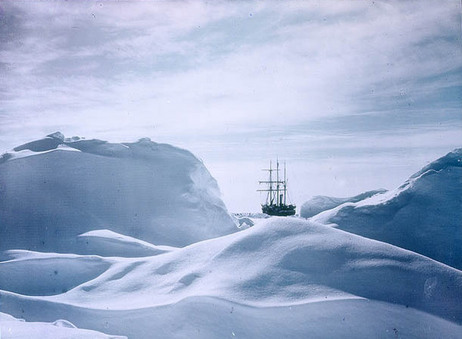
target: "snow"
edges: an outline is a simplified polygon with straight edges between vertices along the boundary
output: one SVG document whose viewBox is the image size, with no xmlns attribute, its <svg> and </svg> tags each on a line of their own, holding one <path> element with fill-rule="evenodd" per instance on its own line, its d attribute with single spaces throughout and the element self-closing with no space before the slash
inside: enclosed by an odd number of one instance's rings
<svg viewBox="0 0 462 339">
<path fill-rule="evenodd" d="M 326 211 L 314 216 L 312 220 L 326 224 L 331 224 L 346 231 L 393 244 L 422 254 L 462 270 L 462 232 L 461 228 L 462 212 L 462 149 L 458 149 L 433 162 L 414 175 L 397 189 L 365 199 L 355 203 L 345 203 L 331 210 Z"/>
<path fill-rule="evenodd" d="M 79 248 L 81 243 L 76 241 L 76 235 L 99 229 L 106 229 L 151 243 L 179 247 L 202 240 L 231 233 L 237 230 L 220 197 L 218 186 L 202 163 L 188 151 L 143 139 L 135 143 L 115 144 L 100 140 L 66 139 L 54 135 L 20 146 L 0 165 L 0 217 L 2 221 L 0 249 L 18 248 L 41 251 L 84 253 L 85 248 Z M 29 152 L 26 156 L 20 152 Z"/>
<path fill-rule="evenodd" d="M 67 339 L 79 339 L 83 338 L 100 339 L 122 339 L 127 337 L 107 335 L 96 331 L 78 329 L 71 323 L 65 320 L 60 319 L 52 323 L 36 322 L 26 322 L 22 319 L 17 319 L 9 315 L 0 312 L 0 320 L 1 328 L 0 337 L 5 339 L 22 338 L 44 338 Z"/>
<path fill-rule="evenodd" d="M 254 217 L 249 213 L 234 213 L 231 215 L 235 223 L 240 230 L 243 230 L 253 226 L 255 224 Z"/>
<path fill-rule="evenodd" d="M 81 243 L 80 248 L 84 248 L 83 252 L 95 254 L 108 257 L 109 256 L 140 257 L 151 256 L 174 250 L 176 248 L 169 246 L 156 246 L 142 240 L 119 234 L 109 230 L 95 230 L 79 235 L 77 241 Z"/>
<path fill-rule="evenodd" d="M 232 331 L 242 336 L 280 338 L 282 329 L 275 329 L 274 324 L 279 324 L 287 337 L 302 336 L 312 331 L 322 337 L 341 333 L 346 337 L 390 331 L 390 338 L 394 335 L 392 329 L 418 337 L 433 337 L 439 332 L 455 338 L 462 333 L 462 303 L 462 272 L 412 252 L 315 223 L 294 218 L 264 218 L 247 230 L 226 236 L 200 242 L 150 257 L 136 258 L 107 257 L 49 253 L 15 252 L 17 258 L 3 263 L 9 265 L 19 265 L 14 281 L 26 281 L 30 273 L 25 267 L 36 267 L 35 280 L 44 282 L 51 289 L 57 283 L 50 272 L 58 267 L 70 267 L 66 277 L 73 282 L 88 262 L 108 265 L 103 273 L 95 264 L 85 281 L 65 292 L 56 294 L 36 293 L 36 286 L 31 282 L 22 286 L 23 290 L 1 287 L 2 311 L 34 321 L 50 322 L 62 317 L 79 327 L 141 339 L 155 330 L 153 337 L 187 337 L 199 329 L 205 337 L 213 338 Z M 361 325 L 361 319 L 370 319 L 368 326 Z"/>
<path fill-rule="evenodd" d="M 143 139 L 136 143 L 115 144 L 54 134 L 46 137 L 59 140 L 62 144 L 47 150 L 50 141 L 26 144 L 0 164 L 1 259 L 0 264 L 1 336 L 7 338 L 143 338 L 375 338 L 462 338 L 462 271 L 410 250 L 339 229 L 351 211 L 365 209 L 370 222 L 384 219 L 398 221 L 412 213 L 431 213 L 432 204 L 437 203 L 440 208 L 453 209 L 459 172 L 455 162 L 440 160 L 396 190 L 340 200 L 319 199 L 327 209 L 331 202 L 341 204 L 307 219 L 243 214 L 229 216 L 219 197 L 216 183 L 202 164 L 189 152 Z M 24 151 L 32 152 L 34 156 L 14 157 Z M 376 224 L 357 221 L 363 227 L 372 227 Z M 445 215 L 446 224 L 456 212 Z M 430 223 L 421 222 L 431 232 Z M 393 214 L 399 204 L 400 215 Z M 59 149 L 64 146 L 79 152 Z M 330 227 L 335 220 L 339 227 Z"/>
<path fill-rule="evenodd" d="M 357 202 L 365 199 L 374 195 L 386 192 L 383 188 L 382 189 L 376 190 L 366 192 L 353 197 L 341 198 L 332 197 L 324 196 L 315 196 L 310 200 L 304 203 L 301 207 L 300 216 L 304 218 L 308 218 L 318 214 L 326 210 L 329 210 L 347 202 Z"/>
<path fill-rule="evenodd" d="M 14 258 L 0 263 L 0 269 L 2 273 L 0 276 L 0 289 L 8 290 L 20 294 L 41 296 L 61 294 L 79 285 L 97 277 L 108 269 L 112 265 L 109 261 L 100 257 L 94 256 L 78 256 L 73 254 L 39 253 L 20 250 L 6 252 Z"/>
</svg>

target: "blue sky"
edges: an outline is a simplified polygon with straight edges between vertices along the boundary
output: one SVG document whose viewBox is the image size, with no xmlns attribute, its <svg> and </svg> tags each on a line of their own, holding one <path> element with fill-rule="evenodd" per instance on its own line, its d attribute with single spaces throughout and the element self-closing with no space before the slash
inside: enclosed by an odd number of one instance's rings
<svg viewBox="0 0 462 339">
<path fill-rule="evenodd" d="M 316 194 L 346 196 L 381 187 L 393 188 L 428 162 L 462 145 L 462 75 L 461 10 L 459 1 L 297 1 L 278 2 L 230 1 L 173 1 L 115 2 L 1 1 L 0 8 L 0 146 L 5 151 L 16 145 L 58 130 L 69 136 L 76 135 L 120 141 L 131 141 L 145 136 L 189 149 L 202 159 L 218 181 L 229 209 L 233 211 L 257 210 L 261 198 L 255 190 L 269 159 L 278 156 L 288 162 L 293 201 L 299 204 Z"/>
</svg>

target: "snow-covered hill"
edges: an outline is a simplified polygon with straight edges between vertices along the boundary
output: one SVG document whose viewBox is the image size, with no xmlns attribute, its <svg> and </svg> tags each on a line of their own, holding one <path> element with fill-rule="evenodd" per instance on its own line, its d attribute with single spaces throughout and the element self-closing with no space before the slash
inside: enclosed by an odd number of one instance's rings
<svg viewBox="0 0 462 339">
<path fill-rule="evenodd" d="M 324 196 L 316 196 L 309 200 L 304 203 L 301 207 L 300 216 L 304 218 L 309 218 L 322 212 L 328 210 L 332 209 L 338 206 L 347 202 L 357 202 L 363 200 L 372 196 L 378 194 L 386 192 L 383 188 L 378 190 L 375 190 L 366 192 L 352 197 L 343 198 Z"/>
<path fill-rule="evenodd" d="M 323 212 L 313 217 L 312 220 L 327 224 L 334 224 L 343 230 L 396 245 L 417 252 L 462 270 L 462 149 L 458 149 L 431 163 L 415 174 L 401 186 L 394 190 L 354 203 L 345 203 L 331 210 Z"/>
<path fill-rule="evenodd" d="M 154 256 L 138 258 L 104 257 L 19 251 L 9 252 L 10 260 L 0 263 L 1 274 L 13 276 L 16 283 L 0 282 L 2 311 L 29 321 L 52 322 L 58 319 L 66 319 L 80 328 L 137 338 L 185 338 L 189 337 L 218 338 L 228 337 L 275 338 L 387 337 L 458 338 L 462 333 L 462 272 L 406 250 L 351 234 L 337 229 L 294 218 L 271 218 L 260 220 L 255 226 L 238 233 L 193 244 L 184 248 L 172 249 Z M 33 266 L 35 279 L 28 280 Z M 76 281 L 75 277 L 81 275 L 86 281 Z"/>
<path fill-rule="evenodd" d="M 202 240 L 231 233 L 237 230 L 220 197 L 217 184 L 202 163 L 188 151 L 164 144 L 158 144 L 144 138 L 134 143 L 115 144 L 99 140 L 87 140 L 78 138 L 66 139 L 59 132 L 42 139 L 25 144 L 4 155 L 0 161 L 0 249 L 30 249 L 38 251 L 49 251 L 87 253 L 86 242 L 77 241 L 77 235 L 94 230 L 106 229 L 155 244 L 178 246 L 183 246 Z"/>
<path fill-rule="evenodd" d="M 237 216 L 241 224 L 239 232 L 218 196 L 216 183 L 201 163 L 189 152 L 143 139 L 136 143 L 114 144 L 96 140 L 66 139 L 58 134 L 18 147 L 0 160 L 0 246 L 2 250 L 0 265 L 0 331 L 2 338 L 116 338 L 121 335 L 130 338 L 395 338 L 462 338 L 462 271 L 411 251 L 344 231 L 328 225 L 353 210 L 369 207 L 371 220 L 411 220 L 412 213 L 420 213 L 432 220 L 447 220 L 450 211 L 457 203 L 456 193 L 460 184 L 460 151 L 441 159 L 417 174 L 398 190 L 384 193 L 356 202 L 348 202 L 306 220 L 299 218 Z M 438 207 L 447 212 L 445 217 L 432 215 Z M 366 221 L 358 220 L 358 226 L 371 227 Z M 432 223 L 420 222 L 430 232 Z"/>
</svg>

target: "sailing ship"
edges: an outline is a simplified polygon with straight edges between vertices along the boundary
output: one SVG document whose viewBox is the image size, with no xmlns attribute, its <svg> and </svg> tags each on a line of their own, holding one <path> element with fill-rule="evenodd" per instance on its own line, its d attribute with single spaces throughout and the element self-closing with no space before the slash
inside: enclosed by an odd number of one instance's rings
<svg viewBox="0 0 462 339">
<path fill-rule="evenodd" d="M 292 204 L 287 204 L 287 189 L 286 166 L 284 161 L 284 176 L 282 181 L 279 175 L 279 162 L 277 159 L 276 164 L 276 169 L 272 168 L 272 162 L 270 161 L 269 169 L 263 169 L 269 172 L 269 180 L 263 181 L 259 181 L 259 184 L 265 184 L 267 188 L 257 190 L 260 191 L 267 192 L 266 203 L 261 205 L 262 207 L 262 212 L 269 215 L 278 216 L 289 216 L 294 215 L 296 210 L 296 206 Z"/>
</svg>

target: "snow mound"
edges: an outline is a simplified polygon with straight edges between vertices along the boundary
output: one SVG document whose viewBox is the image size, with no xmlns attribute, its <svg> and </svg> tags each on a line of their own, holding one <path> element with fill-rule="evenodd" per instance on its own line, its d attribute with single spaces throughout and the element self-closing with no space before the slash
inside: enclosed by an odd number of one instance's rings
<svg viewBox="0 0 462 339">
<path fill-rule="evenodd" d="M 95 256 L 77 256 L 72 254 L 40 253 L 16 250 L 18 251 L 8 251 L 7 254 L 15 258 L 0 263 L 0 289 L 6 290 L 25 295 L 33 295 L 38 296 L 55 295 L 63 293 L 83 283 L 91 280 L 97 277 L 104 272 L 111 266 L 111 262 Z"/>
<path fill-rule="evenodd" d="M 35 144 L 24 146 L 4 158 L 0 165 L 0 247 L 6 249 L 0 263 L 1 335 L 7 338 L 112 338 L 102 333 L 110 333 L 131 338 L 230 338 L 237 337 L 260 338 L 372 338 L 376 337 L 445 338 L 462 338 L 462 271 L 405 249 L 325 225 L 348 217 L 366 229 L 382 222 L 412 221 L 420 213 L 419 226 L 432 233 L 440 220 L 452 233 L 449 221 L 461 215 L 460 209 L 453 211 L 460 199 L 460 152 L 441 159 L 397 189 L 354 202 L 350 201 L 315 215 L 311 219 L 271 217 L 266 219 L 257 215 L 236 215 L 233 219 L 245 229 L 235 233 L 236 226 L 218 197 L 216 183 L 200 162 L 187 151 L 141 139 L 138 143 L 112 144 L 100 140 L 68 139 L 56 133 Z M 356 210 L 363 211 L 360 218 L 351 218 Z M 408 242 L 420 239 L 412 231 Z M 55 148 L 48 138 L 61 141 Z M 434 215 L 438 206 L 442 214 Z"/>
<path fill-rule="evenodd" d="M 85 249 L 84 252 L 107 257 L 115 256 L 124 257 L 141 257 L 157 255 L 174 250 L 174 247 L 164 246 L 156 246 L 144 241 L 134 238 L 116 233 L 109 230 L 95 230 L 79 235 L 78 241 L 82 243 L 80 247 Z"/>
<path fill-rule="evenodd" d="M 282 329 L 289 337 L 307 337 L 312 331 L 324 337 L 364 337 L 364 333 L 373 338 L 387 329 L 393 336 L 395 327 L 403 334 L 432 337 L 440 331 L 454 338 L 461 334 L 462 310 L 462 272 L 415 253 L 390 245 L 301 219 L 276 217 L 262 220 L 249 229 L 230 235 L 201 242 L 151 257 L 137 258 L 98 258 L 111 266 L 102 273 L 62 294 L 34 296 L 26 291 L 20 294 L 0 290 L 4 312 L 25 318 L 29 321 L 52 321 L 59 318 L 66 318 L 78 327 L 125 335 L 131 338 L 160 337 L 184 338 L 193 336 L 191 331 L 200 329 L 205 338 L 219 337 L 230 330 L 241 334 L 252 333 L 259 337 L 280 338 Z M 64 256 L 76 261 L 89 256 L 20 252 L 21 261 L 34 261 L 43 257 L 60 259 Z M 272 320 L 281 317 L 276 323 L 284 327 L 274 332 L 263 330 L 266 335 L 259 335 L 253 326 L 274 328 Z M 42 271 L 47 272 L 56 265 L 51 259 L 43 262 Z M 362 319 L 372 320 L 366 326 Z M 427 326 L 423 331 L 422 320 Z"/>
<path fill-rule="evenodd" d="M 75 137 L 68 139 L 58 132 L 41 139 L 16 147 L 14 151 L 3 156 L 0 162 L 0 218 L 2 225 L 0 232 L 0 250 L 21 248 L 27 250 L 83 253 L 88 247 L 79 248 L 82 243 L 76 240 L 79 234 L 100 229 L 106 229 L 151 243 L 163 245 L 182 246 L 202 240 L 231 233 L 237 230 L 220 197 L 218 186 L 202 163 L 188 151 L 164 144 L 158 144 L 146 139 L 131 143 L 111 143 L 99 140 L 87 140 Z"/>
<path fill-rule="evenodd" d="M 231 214 L 232 217 L 234 222 L 239 229 L 242 230 L 246 229 L 253 226 L 256 223 L 252 220 L 253 219 L 249 217 L 239 213 L 235 213 Z"/>
<path fill-rule="evenodd" d="M 243 213 L 233 213 L 233 216 L 237 218 L 242 218 L 261 219 L 265 219 L 270 217 L 269 215 L 264 213 L 258 212 L 257 213 L 253 212 L 245 212 Z"/>
<path fill-rule="evenodd" d="M 301 207 L 300 216 L 304 218 L 309 218 L 322 212 L 328 210 L 332 209 L 344 203 L 349 202 L 357 202 L 365 199 L 377 194 L 381 194 L 387 191 L 383 189 L 379 189 L 366 192 L 353 197 L 341 198 L 332 197 L 324 196 L 316 196 L 304 203 Z"/>
<path fill-rule="evenodd" d="M 41 339 L 45 338 L 64 339 L 82 339 L 86 338 L 97 339 L 125 339 L 128 337 L 107 335 L 97 331 L 80 329 L 76 328 L 73 324 L 65 320 L 58 320 L 52 323 L 38 322 L 26 322 L 21 319 L 17 319 L 5 313 L 0 313 L 1 338 L 7 339 L 20 338 Z"/>
<path fill-rule="evenodd" d="M 328 211 L 316 215 L 311 219 L 326 224 L 334 224 L 343 230 L 396 245 L 403 248 L 422 254 L 456 268 L 462 269 L 462 149 L 457 149 L 427 166 L 409 178 L 403 185 L 396 189 L 355 203 L 346 203 Z"/>
</svg>

